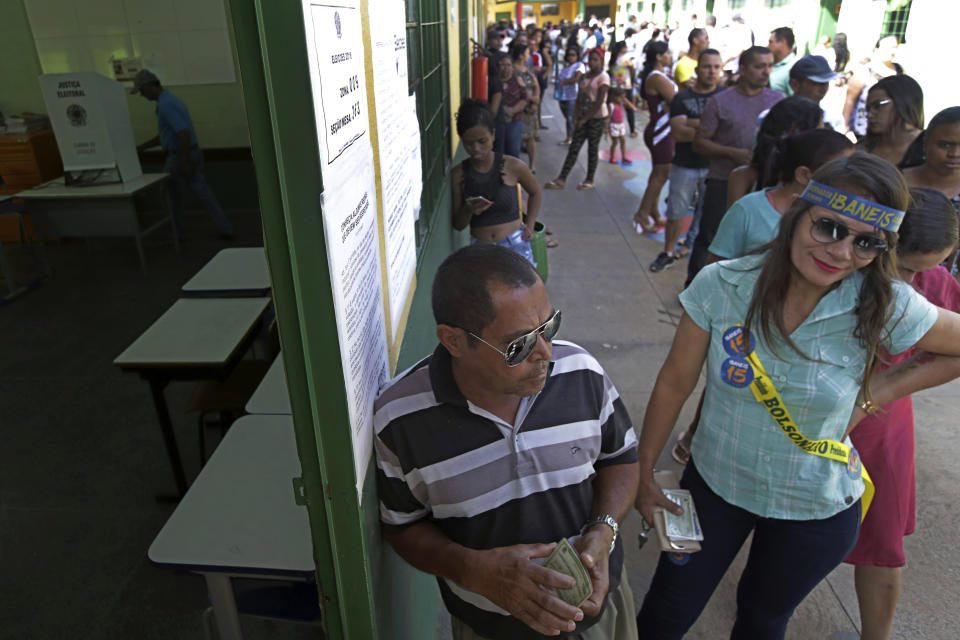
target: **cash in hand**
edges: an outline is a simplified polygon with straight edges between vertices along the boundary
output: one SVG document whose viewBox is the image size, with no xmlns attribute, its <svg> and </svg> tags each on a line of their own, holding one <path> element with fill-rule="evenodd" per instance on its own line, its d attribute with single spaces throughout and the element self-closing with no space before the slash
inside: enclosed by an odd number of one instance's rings
<svg viewBox="0 0 960 640">
<path fill-rule="evenodd" d="M 576 551 L 566 539 L 561 539 L 554 550 L 545 561 L 543 566 L 574 578 L 576 583 L 571 589 L 556 589 L 557 594 L 560 599 L 569 604 L 578 607 L 589 598 L 593 591 L 593 586 L 589 574 L 583 565 Z"/>
<path fill-rule="evenodd" d="M 674 541 L 703 541 L 704 538 L 696 512 L 691 494 L 688 490 L 674 489 L 668 489 L 663 491 L 666 497 L 672 502 L 679 505 L 683 510 L 683 514 L 678 516 L 664 508 L 663 512 L 666 537 Z"/>
</svg>

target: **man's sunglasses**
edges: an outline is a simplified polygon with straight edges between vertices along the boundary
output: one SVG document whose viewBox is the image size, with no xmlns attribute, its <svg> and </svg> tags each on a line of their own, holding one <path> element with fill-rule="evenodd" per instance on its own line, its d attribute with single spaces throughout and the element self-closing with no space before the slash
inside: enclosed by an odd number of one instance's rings
<svg viewBox="0 0 960 640">
<path fill-rule="evenodd" d="M 561 320 L 561 311 L 557 309 L 548 320 L 535 329 L 511 341 L 504 352 L 472 332 L 467 333 L 504 356 L 505 362 L 508 367 L 514 367 L 522 363 L 532 353 L 541 335 L 547 343 L 553 340 L 559 329 Z"/>
<path fill-rule="evenodd" d="M 811 237 L 816 241 L 823 244 L 829 244 L 843 240 L 853 232 L 844 224 L 831 218 L 823 217 L 816 219 L 811 216 L 812 224 L 810 231 Z M 855 234 L 853 241 L 853 252 L 859 258 L 866 260 L 872 260 L 888 250 L 888 245 L 884 239 L 870 234 Z"/>
</svg>

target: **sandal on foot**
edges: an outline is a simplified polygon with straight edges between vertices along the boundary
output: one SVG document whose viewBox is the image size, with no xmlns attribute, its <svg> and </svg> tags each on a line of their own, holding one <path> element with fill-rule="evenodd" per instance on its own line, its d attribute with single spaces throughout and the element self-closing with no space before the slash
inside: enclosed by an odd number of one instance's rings
<svg viewBox="0 0 960 640">
<path fill-rule="evenodd" d="M 565 182 L 557 180 L 552 180 L 544 184 L 545 189 L 560 190 L 565 189 Z"/>
<path fill-rule="evenodd" d="M 549 248 L 554 248 L 558 246 L 559 246 L 559 241 L 554 239 L 551 239 L 546 242 L 546 247 Z"/>
<path fill-rule="evenodd" d="M 544 231 L 546 235 L 553 235 L 553 232 L 551 228 L 549 227 L 545 227 L 545 231 Z"/>
<path fill-rule="evenodd" d="M 678 463 L 685 466 L 689 461 L 691 455 L 689 449 L 681 442 L 686 435 L 686 431 L 682 431 L 678 436 L 671 453 L 671 457 Z"/>
<path fill-rule="evenodd" d="M 590 190 L 595 188 L 595 184 L 592 182 L 584 182 L 577 185 L 577 190 Z"/>
</svg>

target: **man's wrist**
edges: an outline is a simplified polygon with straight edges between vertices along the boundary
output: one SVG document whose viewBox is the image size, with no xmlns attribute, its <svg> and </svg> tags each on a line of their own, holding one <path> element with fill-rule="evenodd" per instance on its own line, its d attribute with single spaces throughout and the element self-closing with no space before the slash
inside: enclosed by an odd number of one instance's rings
<svg viewBox="0 0 960 640">
<path fill-rule="evenodd" d="M 598 534 L 602 536 L 604 540 L 609 541 L 609 552 L 613 551 L 619 529 L 619 525 L 615 519 L 608 514 L 602 514 L 588 520 L 581 529 L 581 536 L 585 536 L 591 534 Z"/>
<path fill-rule="evenodd" d="M 611 528 L 601 523 L 594 523 L 587 526 L 583 531 L 582 539 L 589 544 L 591 540 L 596 540 L 595 544 L 598 551 L 606 551 L 608 555 L 614 551 L 616 538 Z"/>
<path fill-rule="evenodd" d="M 479 563 L 481 559 L 482 551 L 471 549 L 467 547 L 461 547 L 458 560 L 451 563 L 451 575 L 447 576 L 454 582 L 470 590 L 475 590 L 476 583 L 474 579 L 478 577 L 481 572 Z"/>
</svg>

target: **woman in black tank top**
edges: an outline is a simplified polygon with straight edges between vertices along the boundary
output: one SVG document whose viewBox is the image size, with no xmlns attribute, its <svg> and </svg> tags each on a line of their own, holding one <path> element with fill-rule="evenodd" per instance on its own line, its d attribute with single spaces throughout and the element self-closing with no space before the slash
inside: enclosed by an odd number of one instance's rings
<svg viewBox="0 0 960 640">
<path fill-rule="evenodd" d="M 493 147 L 495 127 L 492 116 L 485 102 L 468 98 L 462 104 L 456 115 L 457 129 L 469 157 L 452 169 L 452 185 L 453 227 L 460 230 L 470 226 L 472 242 L 491 242 L 501 244 L 516 251 L 534 263 L 529 241 L 532 235 L 542 201 L 541 189 L 526 164 L 514 157 L 494 153 Z M 528 194 L 526 221 L 521 220 L 517 184 Z"/>
</svg>

